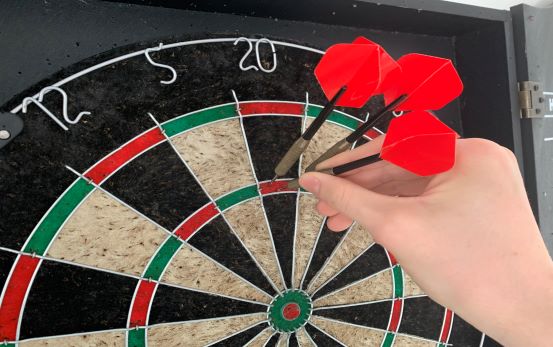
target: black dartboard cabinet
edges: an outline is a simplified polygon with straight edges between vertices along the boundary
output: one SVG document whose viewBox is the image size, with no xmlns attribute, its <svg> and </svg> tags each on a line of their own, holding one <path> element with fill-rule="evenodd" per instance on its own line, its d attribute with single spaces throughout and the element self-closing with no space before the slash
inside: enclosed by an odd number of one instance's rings
<svg viewBox="0 0 553 347">
<path fill-rule="evenodd" d="M 11 346 L 493 346 L 498 344 L 448 309 L 432 301 L 386 249 L 375 243 L 359 224 L 341 233 L 331 233 L 315 210 L 316 200 L 308 192 L 285 190 L 286 180 L 299 176 L 309 162 L 352 130 L 384 101 L 376 97 L 361 109 L 336 109 L 297 164 L 283 178 L 271 183 L 272 171 L 279 158 L 319 112 L 325 99 L 312 72 L 327 46 L 364 36 L 382 45 L 395 58 L 413 51 L 452 59 L 465 85 L 464 94 L 435 114 L 464 137 L 487 137 L 513 150 L 521 163 L 531 200 L 550 250 L 553 242 L 551 157 L 553 104 L 551 26 L 551 12 L 524 6 L 502 11 L 431 1 L 240 1 L 141 1 L 113 2 L 86 0 L 22 1 L 0 0 L 0 275 L 0 343 Z M 384 119 L 358 145 L 386 131 L 389 119 Z"/>
</svg>

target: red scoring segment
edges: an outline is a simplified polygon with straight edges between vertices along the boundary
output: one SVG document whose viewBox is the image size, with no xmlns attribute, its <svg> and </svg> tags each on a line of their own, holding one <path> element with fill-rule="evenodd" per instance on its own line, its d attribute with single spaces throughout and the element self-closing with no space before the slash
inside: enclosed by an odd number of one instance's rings
<svg viewBox="0 0 553 347">
<path fill-rule="evenodd" d="M 298 304 L 294 303 L 287 303 L 283 308 L 282 314 L 285 319 L 290 321 L 295 319 L 299 317 L 301 310 Z"/>
<path fill-rule="evenodd" d="M 36 271 L 40 262 L 40 258 L 25 255 L 21 255 L 16 261 L 15 267 L 12 272 L 8 280 L 0 308 L 0 341 L 15 341 L 17 338 L 17 330 L 22 307 L 30 282 Z"/>
<path fill-rule="evenodd" d="M 91 180 L 96 184 L 100 184 L 105 179 L 127 162 L 144 151 L 150 148 L 154 145 L 165 140 L 164 136 L 158 128 L 154 128 L 137 137 L 125 144 L 118 150 L 114 152 L 96 164 L 83 175 Z"/>
</svg>

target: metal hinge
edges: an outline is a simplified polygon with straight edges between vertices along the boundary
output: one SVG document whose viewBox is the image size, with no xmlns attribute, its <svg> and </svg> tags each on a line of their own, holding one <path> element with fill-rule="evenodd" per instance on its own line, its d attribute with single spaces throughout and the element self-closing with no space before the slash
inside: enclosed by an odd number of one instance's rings
<svg viewBox="0 0 553 347">
<path fill-rule="evenodd" d="M 523 81 L 518 83 L 519 91 L 519 102 L 521 110 L 521 118 L 542 118 L 545 113 L 544 106 L 545 108 L 545 100 L 542 87 L 540 83 L 531 81 Z"/>
</svg>

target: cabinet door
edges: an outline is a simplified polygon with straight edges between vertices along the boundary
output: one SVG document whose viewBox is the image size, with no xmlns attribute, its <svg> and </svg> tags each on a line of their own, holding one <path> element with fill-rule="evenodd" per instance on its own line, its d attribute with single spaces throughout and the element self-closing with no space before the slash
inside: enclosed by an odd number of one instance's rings
<svg viewBox="0 0 553 347">
<path fill-rule="evenodd" d="M 538 104 L 540 116 L 535 118 L 529 118 L 521 119 L 521 124 L 524 153 L 524 166 L 526 186 L 532 203 L 535 214 L 539 221 L 540 228 L 549 250 L 553 255 L 553 7 L 545 8 L 537 8 L 526 5 L 519 5 L 511 9 L 513 21 L 517 66 L 517 75 L 518 81 L 535 81 L 541 84 L 542 102 Z"/>
</svg>

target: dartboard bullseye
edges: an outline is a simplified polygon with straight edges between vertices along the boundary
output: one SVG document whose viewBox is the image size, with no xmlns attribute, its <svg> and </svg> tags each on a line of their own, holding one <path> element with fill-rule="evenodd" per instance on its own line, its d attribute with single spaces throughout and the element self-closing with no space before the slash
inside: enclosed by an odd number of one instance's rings
<svg viewBox="0 0 553 347">
<path fill-rule="evenodd" d="M 286 333 L 293 332 L 297 330 L 307 323 L 312 311 L 312 304 L 311 299 L 308 294 L 300 290 L 288 290 L 273 299 L 269 308 L 268 315 L 269 324 L 277 331 Z"/>
<path fill-rule="evenodd" d="M 0 340 L 11 346 L 337 346 L 423 346 L 470 345 L 482 336 L 476 329 L 427 297 L 387 250 L 375 243 L 368 232 L 356 224 L 342 233 L 331 232 L 315 208 L 317 201 L 309 192 L 288 189 L 286 184 L 335 143 L 353 132 L 369 113 L 382 107 L 380 99 L 357 111 L 334 110 L 311 141 L 310 146 L 287 174 L 273 182 L 275 165 L 298 136 L 314 121 L 326 100 L 312 73 L 323 51 L 288 42 L 233 37 L 154 43 L 148 49 L 126 46 L 124 56 L 98 57 L 81 72 L 47 83 L 56 87 L 30 97 L 12 111 L 24 118 L 26 130 L 1 151 L 6 167 L 5 181 L 15 192 L 6 198 L 8 210 L 0 217 L 12 226 L 2 237 L 0 256 L 4 283 L 0 303 Z M 362 144 L 386 131 L 388 117 L 351 146 Z"/>
</svg>

